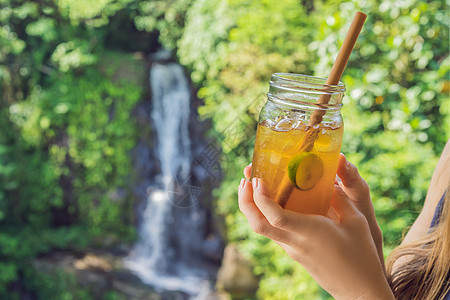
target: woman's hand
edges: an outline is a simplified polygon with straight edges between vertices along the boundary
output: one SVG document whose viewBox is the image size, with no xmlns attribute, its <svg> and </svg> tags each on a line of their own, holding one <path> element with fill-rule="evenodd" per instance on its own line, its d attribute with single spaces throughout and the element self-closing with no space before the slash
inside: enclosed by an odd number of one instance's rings
<svg viewBox="0 0 450 300">
<path fill-rule="evenodd" d="M 376 220 L 373 204 L 371 199 L 368 185 L 364 179 L 360 176 L 356 166 L 349 162 L 342 153 L 339 158 L 336 182 L 341 188 L 355 206 L 364 216 L 369 224 L 370 232 L 376 247 L 380 262 L 382 265 L 384 270 L 383 242 L 382 232 Z M 251 175 L 251 164 L 243 169 L 245 178 L 249 179 Z"/>
<path fill-rule="evenodd" d="M 252 186 L 248 180 L 242 179 L 239 191 L 239 206 L 254 231 L 275 241 L 295 260 L 301 263 L 316 281 L 333 296 L 337 299 L 394 299 L 385 278 L 383 268 L 379 260 L 377 251 L 366 216 L 357 209 L 355 205 L 338 185 L 335 186 L 332 198 L 332 207 L 336 214 L 336 220 L 322 216 L 300 214 L 283 209 L 270 198 L 263 182 L 255 178 Z M 247 167 L 245 173 L 249 176 Z"/>
</svg>

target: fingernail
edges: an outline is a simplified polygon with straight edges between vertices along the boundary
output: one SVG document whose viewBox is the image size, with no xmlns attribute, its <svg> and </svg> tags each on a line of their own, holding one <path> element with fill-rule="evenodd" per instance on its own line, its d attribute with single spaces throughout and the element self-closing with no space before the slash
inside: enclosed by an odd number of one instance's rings
<svg viewBox="0 0 450 300">
<path fill-rule="evenodd" d="M 245 180 L 243 177 L 240 182 L 239 189 L 239 190 L 243 190 L 241 189 L 243 188 L 245 184 Z"/>
<path fill-rule="evenodd" d="M 257 178 L 253 178 L 252 181 L 253 190 L 254 188 L 255 190 L 258 186 L 258 179 Z"/>
<path fill-rule="evenodd" d="M 342 182 L 341 178 L 337 175 L 336 174 L 335 180 L 339 185 L 343 183 Z"/>
<path fill-rule="evenodd" d="M 345 160 L 345 166 L 347 170 L 349 169 L 350 165 L 350 163 L 344 154 L 341 154 L 344 156 Z"/>
</svg>

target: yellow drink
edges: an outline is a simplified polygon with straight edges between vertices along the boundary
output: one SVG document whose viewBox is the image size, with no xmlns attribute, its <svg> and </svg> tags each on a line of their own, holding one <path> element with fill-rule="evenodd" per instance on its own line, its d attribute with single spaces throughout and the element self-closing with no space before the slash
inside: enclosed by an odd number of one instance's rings
<svg viewBox="0 0 450 300">
<path fill-rule="evenodd" d="M 288 165 L 292 158 L 300 153 L 305 136 L 311 132 L 306 129 L 309 127 L 302 123 L 294 128 L 282 129 L 270 124 L 270 122 L 262 121 L 258 125 L 254 150 L 252 168 L 252 178 L 255 177 L 262 179 L 269 192 L 271 198 L 283 205 L 285 209 L 308 214 L 318 214 L 325 215 L 329 209 L 332 191 L 335 178 L 343 133 L 343 127 L 341 122 L 340 127 L 334 128 L 326 124 L 319 124 L 319 133 L 313 147 L 309 152 L 316 154 L 323 163 L 323 174 L 315 185 L 309 190 L 301 190 L 297 188 L 292 183 L 292 191 L 287 199 L 279 195 L 280 189 L 290 179 L 287 177 Z"/>
<path fill-rule="evenodd" d="M 267 101 L 260 113 L 253 156 L 252 177 L 259 177 L 265 184 L 271 197 L 285 209 L 307 214 L 315 214 L 326 215 L 329 209 L 343 134 L 343 121 L 340 113 L 345 87 L 341 81 L 336 85 L 325 84 L 327 79 L 298 74 L 282 73 L 274 73 L 271 77 Z M 326 103 L 320 100 L 327 97 Z"/>
</svg>

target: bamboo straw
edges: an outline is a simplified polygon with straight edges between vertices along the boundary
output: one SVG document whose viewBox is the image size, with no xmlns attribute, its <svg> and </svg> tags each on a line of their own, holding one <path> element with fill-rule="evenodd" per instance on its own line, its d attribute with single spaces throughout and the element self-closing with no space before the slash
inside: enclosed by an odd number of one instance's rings
<svg viewBox="0 0 450 300">
<path fill-rule="evenodd" d="M 329 75 L 326 82 L 327 85 L 337 85 L 344 71 L 352 51 L 366 19 L 367 15 L 361 12 L 357 12 L 352 22 Z M 312 114 L 308 123 L 309 128 L 300 148 L 299 148 L 298 152 L 307 152 L 311 151 L 318 136 L 319 130 L 317 125 L 321 123 L 326 110 L 322 109 L 318 109 Z M 282 180 L 275 196 L 275 200 L 284 208 L 291 194 L 294 187 L 289 178 L 288 172 L 286 172 Z M 328 103 L 331 96 L 330 94 L 322 94 L 317 102 L 319 105 Z"/>
</svg>

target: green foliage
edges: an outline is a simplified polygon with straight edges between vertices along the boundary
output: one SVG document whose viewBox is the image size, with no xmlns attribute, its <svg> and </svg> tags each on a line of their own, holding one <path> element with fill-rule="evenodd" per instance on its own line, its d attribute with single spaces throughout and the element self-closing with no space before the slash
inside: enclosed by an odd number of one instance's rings
<svg viewBox="0 0 450 300">
<path fill-rule="evenodd" d="M 133 240 L 132 198 L 124 197 L 130 165 L 128 152 L 136 143 L 137 129 L 131 117 L 132 110 L 143 94 L 143 64 L 123 51 L 127 49 L 147 49 L 144 40 L 154 34 L 165 48 L 175 50 L 180 62 L 187 67 L 204 103 L 199 112 L 203 118 L 211 118 L 213 126 L 211 132 L 223 149 L 224 182 L 215 192 L 218 212 L 226 217 L 228 240 L 238 244 L 242 252 L 254 261 L 255 273 L 262 278 L 257 297 L 265 299 L 329 299 L 329 295 L 322 291 L 299 265 L 294 263 L 273 243 L 252 233 L 236 202 L 236 191 L 243 167 L 251 160 L 257 116 L 265 98 L 271 72 L 293 72 L 326 77 L 355 11 L 362 10 L 368 14 L 368 18 L 342 79 L 347 88 L 343 110 L 345 129 L 342 151 L 355 163 L 371 187 L 372 196 L 388 250 L 398 243 L 402 231 L 410 224 L 420 210 L 436 160 L 450 134 L 450 58 L 448 54 L 449 33 L 448 14 L 445 1 L 320 1 L 171 0 L 31 1 L 2 0 L 0 6 L 0 204 L 0 298 L 19 299 L 20 295 L 11 288 L 27 279 L 27 288 L 41 299 L 89 299 L 90 293 L 83 289 L 76 291 L 77 284 L 70 275 L 59 274 L 61 280 L 35 273 L 29 265 L 34 256 L 57 249 L 80 249 Z M 112 292 L 104 299 L 118 299 Z"/>
<path fill-rule="evenodd" d="M 173 0 L 169 1 L 165 0 L 148 0 L 144 1 L 137 1 L 137 14 L 134 20 L 136 27 L 140 30 L 144 30 L 150 32 L 157 31 L 159 35 L 159 40 L 164 47 L 168 49 L 175 49 L 177 40 L 181 37 L 183 31 L 185 16 L 186 12 L 193 1 L 191 0 Z"/>
<path fill-rule="evenodd" d="M 440 109 L 448 100 L 448 93 L 445 89 L 449 77 L 448 52 L 449 33 L 448 20 L 445 16 L 446 5 L 441 1 L 425 3 L 421 1 L 405 1 L 400 3 L 385 1 L 380 5 L 373 1 L 359 2 L 341 2 L 338 11 L 330 7 L 320 8 L 330 16 L 319 22 L 319 39 L 324 39 L 326 43 L 316 43 L 311 48 L 319 54 L 320 59 L 316 67 L 316 73 L 326 74 L 337 51 L 336 45 L 340 43 L 355 10 L 361 10 L 368 13 L 368 18 L 343 78 L 348 90 L 344 103 L 343 115 L 346 122 L 345 135 L 342 149 L 355 161 L 369 184 L 380 224 L 383 230 L 386 244 L 390 246 L 397 244 L 405 227 L 410 225 L 420 211 L 436 160 L 450 134 L 450 127 L 444 125 L 449 114 Z"/>
<path fill-rule="evenodd" d="M 135 233 L 131 199 L 128 195 L 130 164 L 129 152 L 136 143 L 137 127 L 131 115 L 136 103 L 141 99 L 145 87 L 142 81 L 146 74 L 142 63 L 131 54 L 111 52 L 105 48 L 108 26 L 116 28 L 114 15 L 133 7 L 132 1 L 103 1 L 93 4 L 88 1 L 42 1 L 38 3 L 6 0 L 0 3 L 0 94 L 0 241 L 0 298 L 14 298 L 12 288 L 23 285 L 23 274 L 35 274 L 28 278 L 27 287 L 35 292 L 40 299 L 88 299 L 88 292 L 81 290 L 73 294 L 68 289 L 76 290 L 76 282 L 69 278 L 57 280 L 34 273 L 30 263 L 35 256 L 58 249 L 80 251 L 87 247 L 107 247 L 119 242 L 131 242 L 135 237 Z"/>
<path fill-rule="evenodd" d="M 4 297 L 11 294 L 9 287 L 10 282 L 17 282 L 21 273 L 26 272 L 34 272 L 30 268 L 30 260 L 36 255 L 47 252 L 53 249 L 70 249 L 78 251 L 87 246 L 90 238 L 86 232 L 86 228 L 79 226 L 65 227 L 53 229 L 45 228 L 37 228 L 29 226 L 6 228 L 3 225 L 0 235 L 0 264 L 2 271 L 0 277 L 0 295 Z M 28 283 L 32 284 L 35 282 L 31 281 Z"/>
<path fill-rule="evenodd" d="M 236 0 L 213 2 L 197 0 L 188 13 L 185 30 L 179 44 L 178 56 L 191 71 L 191 78 L 200 87 L 197 95 L 205 101 L 199 110 L 200 114 L 213 120 L 213 133 L 221 144 L 224 152 L 225 179 L 215 195 L 219 198 L 217 212 L 226 216 L 229 240 L 237 243 L 255 263 L 255 271 L 262 279 L 258 296 L 264 299 L 327 299 L 328 295 L 318 289 L 302 268 L 288 261 L 272 243 L 251 233 L 246 221 L 238 209 L 236 191 L 243 167 L 251 161 L 255 123 L 259 109 L 267 91 L 270 74 L 276 72 L 293 72 L 326 77 L 332 64 L 355 12 L 361 10 L 369 15 L 342 79 L 347 88 L 343 111 L 345 130 L 342 150 L 357 166 L 371 188 L 372 196 L 388 250 L 399 242 L 402 232 L 414 220 L 421 208 L 432 172 L 438 157 L 450 135 L 449 116 L 449 24 L 444 1 L 425 2 L 416 0 L 398 2 L 386 1 L 303 1 L 304 7 L 297 1 L 248 1 Z M 293 290 L 303 284 L 309 286 L 307 290 Z"/>
<path fill-rule="evenodd" d="M 234 23 L 234 18 L 229 9 L 227 2 L 226 0 L 216 2 L 205 0 L 199 0 L 194 2 L 187 13 L 185 26 L 183 34 L 177 44 L 178 48 L 177 53 L 181 63 L 187 66 L 191 72 L 191 78 L 193 82 L 199 85 L 207 78 L 213 78 L 217 76 L 219 70 L 225 66 L 225 62 L 222 58 L 225 54 L 228 48 L 228 33 Z"/>
<path fill-rule="evenodd" d="M 60 300 L 75 300 L 80 299 L 93 300 L 94 298 L 91 293 L 87 288 L 80 288 L 75 275 L 64 271 L 65 270 L 54 270 L 45 274 L 36 272 L 35 270 L 30 269 L 25 275 L 28 283 L 27 289 L 34 292 L 39 299 Z"/>
<path fill-rule="evenodd" d="M 140 96 L 140 88 L 125 81 L 115 82 L 103 79 L 114 74 L 114 70 L 108 70 L 109 74 L 103 74 L 93 69 L 88 69 L 83 76 L 54 74 L 58 79 L 50 75 L 49 81 L 54 82 L 46 91 L 36 87 L 27 99 L 10 107 L 10 118 L 22 131 L 22 136 L 29 144 L 39 147 L 45 146 L 49 148 L 49 162 L 55 175 L 73 177 L 74 196 L 78 201 L 69 205 L 68 210 L 79 215 L 81 220 L 85 221 L 94 230 L 101 228 L 121 231 L 120 213 L 123 203 L 110 204 L 112 194 L 125 185 L 124 179 L 129 171 L 129 160 L 128 153 L 134 145 L 135 133 L 135 126 L 129 115 Z"/>
</svg>

